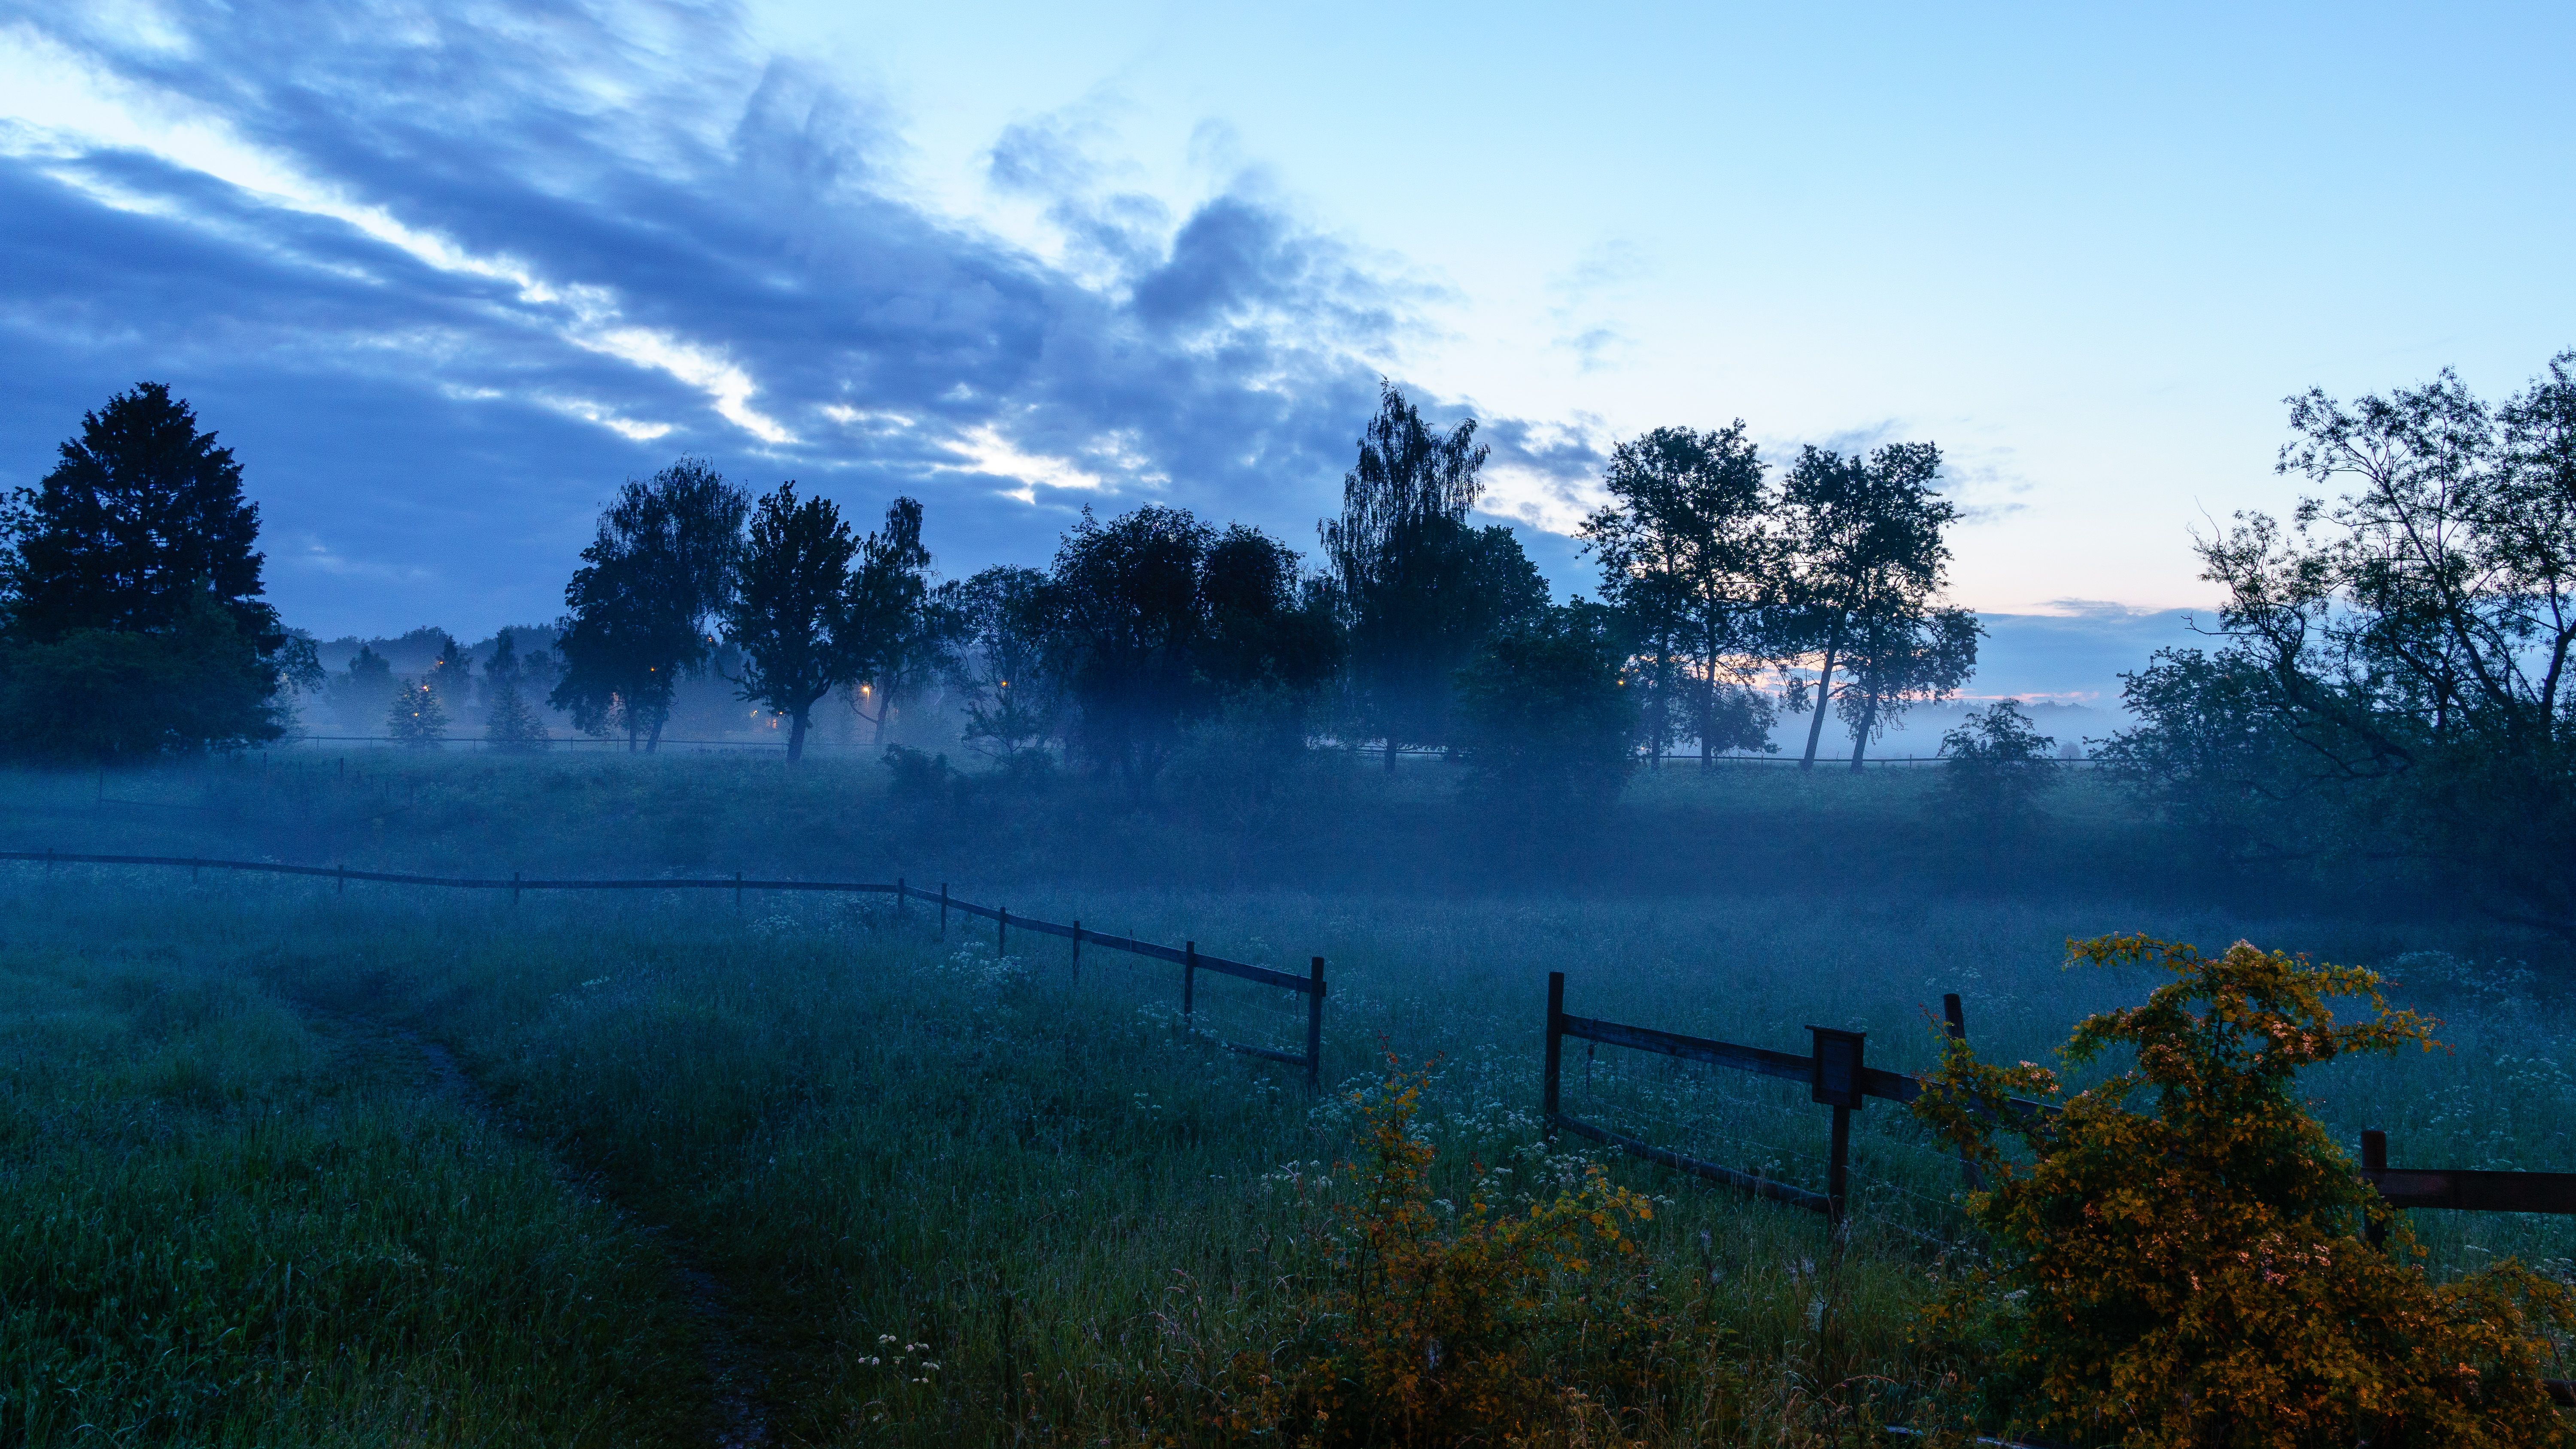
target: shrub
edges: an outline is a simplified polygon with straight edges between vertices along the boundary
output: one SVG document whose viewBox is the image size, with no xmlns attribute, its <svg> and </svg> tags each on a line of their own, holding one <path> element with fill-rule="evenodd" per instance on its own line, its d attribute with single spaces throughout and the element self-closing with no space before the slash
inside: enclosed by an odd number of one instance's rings
<svg viewBox="0 0 2576 1449">
<path fill-rule="evenodd" d="M 1990 1405 L 2032 1406 L 2016 1426 L 2125 1446 L 2522 1445 L 2565 1441 L 2539 1375 L 2548 1333 L 2565 1331 L 2576 1308 L 2565 1290 L 2510 1262 L 2440 1286 L 2428 1280 L 2402 1223 L 2381 1254 L 2354 1232 L 2361 1220 L 2392 1216 L 2292 1091 L 2297 1072 L 2346 1054 L 2432 1046 L 2428 1021 L 2387 1007 L 2374 975 L 2237 944 L 2220 958 L 2134 935 L 2071 944 L 2073 959 L 2105 966 L 2153 961 L 2175 976 L 2139 1006 L 2082 1021 L 2062 1054 L 2076 1064 L 2128 1047 L 2136 1065 L 2042 1113 L 2015 1109 L 2013 1096 L 2057 1098 L 2055 1074 L 2030 1063 L 1996 1068 L 1954 1040 L 1914 1109 L 1987 1173 L 1990 1190 L 1969 1195 L 1969 1211 L 1997 1245 L 1993 1262 L 1932 1310 L 1929 1328 L 1992 1353 L 1983 1391 Z M 2337 1025 L 2329 999 L 2366 1002 L 2366 1018 Z"/>
<path fill-rule="evenodd" d="M 1524 1440 L 1574 1414 L 1594 1421 L 1620 1415 L 1618 1401 L 1653 1393 L 1648 1364 L 1671 1365 L 1676 1339 L 1693 1332 L 1657 1293 L 1630 1230 L 1652 1216 L 1647 1199 L 1610 1181 L 1598 1165 L 1550 1199 L 1507 1208 L 1493 1201 L 1498 1179 L 1476 1167 L 1474 1192 L 1460 1209 L 1435 1198 L 1431 1180 L 1436 1150 L 1413 1126 L 1426 1078 L 1390 1059 L 1387 1079 L 1358 1098 L 1365 1161 L 1343 1169 L 1358 1191 L 1336 1214 L 1301 1363 L 1274 1381 L 1253 1361 L 1238 1366 L 1238 1377 L 1263 1384 L 1256 1413 L 1234 1415 L 1233 1428 L 1272 1429 L 1290 1440 L 1322 1446 L 1444 1445 Z"/>
<path fill-rule="evenodd" d="M 398 687 L 387 715 L 388 735 L 405 748 L 430 749 L 439 747 L 447 732 L 448 716 L 435 690 L 428 682 L 406 680 Z"/>
</svg>

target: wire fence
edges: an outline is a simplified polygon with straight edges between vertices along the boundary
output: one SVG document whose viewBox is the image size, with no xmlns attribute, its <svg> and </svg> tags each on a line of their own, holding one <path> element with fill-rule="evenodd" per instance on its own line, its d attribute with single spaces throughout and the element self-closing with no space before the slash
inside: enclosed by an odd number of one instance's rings
<svg viewBox="0 0 2576 1449">
<path fill-rule="evenodd" d="M 455 877 L 213 858 L 47 852 L 0 851 L 0 860 L 42 863 L 49 869 L 72 864 L 172 868 L 290 876 L 333 881 L 335 893 L 345 895 L 349 882 L 509 893 L 514 904 L 528 892 L 615 891 L 730 891 L 738 909 L 749 892 L 874 894 L 934 907 L 941 940 L 973 917 L 993 922 L 995 955 L 1008 956 L 1011 935 L 1053 937 L 1065 942 L 1073 981 L 1079 982 L 1088 952 L 1096 975 L 1102 954 L 1154 960 L 1179 966 L 1178 1013 L 1184 1029 L 1208 1034 L 1229 1050 L 1300 1067 L 1310 1088 L 1319 1082 L 1324 998 L 1327 993 L 1324 957 L 1313 956 L 1304 975 L 1200 952 L 1193 940 L 1178 948 L 1086 928 L 1079 922 L 1057 923 L 955 898 L 944 882 L 935 891 L 903 881 L 880 883 L 722 877 L 617 879 Z M 1276 1021 L 1280 1004 L 1303 1005 L 1302 1041 Z M 1254 1024 L 1256 1040 L 1238 1041 L 1218 1030 L 1228 1023 Z M 1201 1019 L 1201 997 L 1216 988 L 1209 1019 Z M 1271 1020 L 1259 1021 L 1257 1007 L 1272 1004 Z"/>
</svg>

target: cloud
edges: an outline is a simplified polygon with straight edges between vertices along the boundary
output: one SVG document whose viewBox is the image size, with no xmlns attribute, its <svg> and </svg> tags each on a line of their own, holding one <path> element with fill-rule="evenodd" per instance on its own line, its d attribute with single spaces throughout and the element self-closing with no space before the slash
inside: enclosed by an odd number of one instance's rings
<svg viewBox="0 0 2576 1449">
<path fill-rule="evenodd" d="M 1116 189 L 1078 122 L 1014 126 L 992 149 L 992 183 L 1039 204 L 1067 244 L 1052 258 L 927 209 L 893 179 L 900 118 L 800 67 L 751 52 L 728 8 L 557 0 L 507 8 L 392 3 L 90 10 L 0 3 L 9 47 L 48 80 L 0 135 L 0 343 L 0 464 L 30 482 L 86 409 L 142 377 L 171 382 L 240 452 L 274 538 L 271 588 L 291 618 L 330 634 L 435 617 L 467 630 L 550 614 L 597 502 L 623 478 L 692 451 L 757 485 L 793 475 L 869 518 L 898 490 L 928 502 L 933 542 L 958 568 L 1042 556 L 1074 508 L 1158 499 L 1260 524 L 1306 547 L 1374 401 L 1375 379 L 1432 292 L 1395 259 L 1367 255 L 1305 222 L 1253 172 L 1238 170 L 1186 208 Z M 1555 479 L 1585 459 L 1584 446 L 1507 419 L 1488 423 L 1500 459 Z"/>
</svg>

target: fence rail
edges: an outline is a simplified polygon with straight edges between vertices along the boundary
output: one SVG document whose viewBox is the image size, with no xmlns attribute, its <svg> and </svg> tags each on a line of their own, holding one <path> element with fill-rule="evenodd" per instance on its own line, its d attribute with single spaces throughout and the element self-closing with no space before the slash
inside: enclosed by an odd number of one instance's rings
<svg viewBox="0 0 2576 1449">
<path fill-rule="evenodd" d="M 1179 948 L 1025 916 L 952 897 L 944 883 L 935 892 L 900 880 L 888 883 L 753 879 L 738 873 L 729 878 L 570 879 L 437 876 L 282 863 L 193 857 L 47 852 L 0 851 L 0 861 L 75 864 L 182 868 L 331 879 L 342 894 L 350 882 L 509 892 L 514 900 L 527 891 L 731 890 L 737 904 L 751 891 L 890 895 L 939 905 L 942 938 L 951 911 L 996 922 L 996 954 L 1007 954 L 1007 933 L 1014 927 L 1069 940 L 1075 981 L 1079 980 L 1080 951 L 1085 944 L 1182 965 L 1182 1010 L 1185 1021 L 1195 1022 L 1196 973 L 1207 971 L 1303 994 L 1306 1008 L 1304 1052 L 1294 1053 L 1258 1045 L 1220 1041 L 1230 1051 L 1302 1067 L 1310 1088 L 1319 1082 L 1323 1003 L 1327 994 L 1324 957 L 1313 956 L 1306 975 L 1200 953 L 1192 941 Z"/>
</svg>

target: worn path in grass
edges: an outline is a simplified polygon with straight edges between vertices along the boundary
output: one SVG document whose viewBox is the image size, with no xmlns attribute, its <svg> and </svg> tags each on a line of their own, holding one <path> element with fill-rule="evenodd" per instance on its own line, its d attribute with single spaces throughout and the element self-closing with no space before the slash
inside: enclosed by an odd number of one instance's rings
<svg viewBox="0 0 2576 1449">
<path fill-rule="evenodd" d="M 539 1149 L 567 1190 L 606 1206 L 629 1226 L 657 1242 L 668 1256 L 681 1299 L 689 1306 L 710 1402 L 709 1442 L 717 1449 L 761 1449 L 774 1443 L 768 1357 L 755 1346 L 738 1293 L 703 1266 L 689 1244 L 666 1224 L 651 1221 L 601 1176 L 576 1170 L 536 1133 L 501 1110 L 487 1090 L 467 1073 L 447 1047 L 403 1025 L 299 1003 L 347 1033 L 352 1042 L 384 1055 L 403 1076 L 491 1126 Z"/>
</svg>

